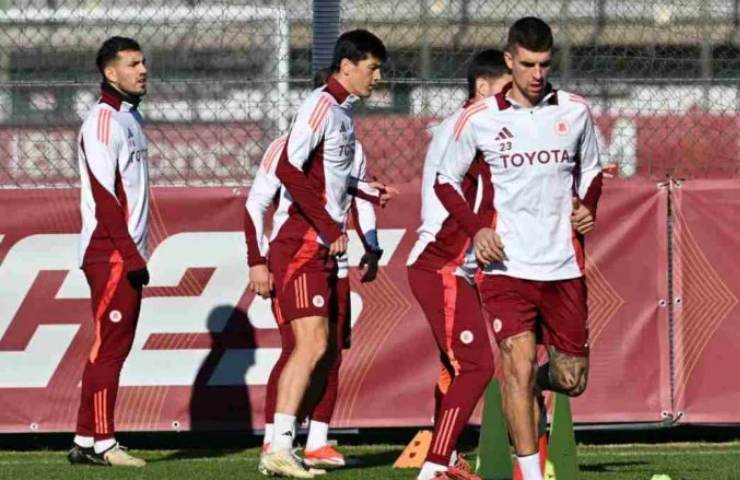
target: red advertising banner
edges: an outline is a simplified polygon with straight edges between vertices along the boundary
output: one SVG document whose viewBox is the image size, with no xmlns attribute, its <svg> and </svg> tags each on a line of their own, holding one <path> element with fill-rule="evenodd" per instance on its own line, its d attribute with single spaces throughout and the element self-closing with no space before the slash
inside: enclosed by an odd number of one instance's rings
<svg viewBox="0 0 740 480">
<path fill-rule="evenodd" d="M 591 352 L 588 389 L 572 403 L 575 421 L 591 423 L 660 421 L 670 413 L 670 355 L 668 335 L 667 216 L 668 190 L 653 181 L 607 182 L 599 207 L 596 228 L 587 238 L 587 274 Z"/>
<path fill-rule="evenodd" d="M 146 290 L 134 346 L 122 372 L 116 422 L 120 430 L 243 429 L 261 428 L 265 383 L 279 352 L 280 340 L 268 303 L 246 292 L 247 271 L 241 222 L 245 190 L 224 188 L 154 188 L 152 193 L 150 283 Z M 72 190 L 1 190 L 0 197 L 4 215 L 0 217 L 0 403 L 0 432 L 67 431 L 74 429 L 82 367 L 94 337 L 88 287 L 77 265 L 79 220 L 78 191 Z M 592 353 L 591 381 L 587 393 L 573 403 L 576 422 L 658 421 L 672 412 L 667 287 L 667 190 L 649 181 L 611 181 L 606 184 L 596 232 L 588 239 L 588 271 Z M 388 209 L 379 211 L 379 239 L 385 250 L 380 275 L 373 284 L 361 284 L 352 269 L 353 348 L 345 352 L 334 422 L 337 427 L 377 427 L 429 425 L 432 412 L 432 390 L 438 374 L 438 356 L 427 324 L 407 285 L 405 264 L 419 221 L 419 183 L 401 184 L 401 197 Z M 704 390 L 692 383 L 701 373 L 701 365 L 694 368 L 683 402 L 709 412 L 715 405 L 704 398 Z M 356 267 L 362 254 L 359 239 L 351 232 L 350 264 Z M 729 345 L 733 336 L 722 336 L 721 345 Z"/>
<path fill-rule="evenodd" d="M 675 409 L 682 414 L 682 421 L 689 423 L 740 423 L 740 377 L 736 372 L 740 339 L 740 307 L 737 300 L 740 295 L 740 264 L 737 259 L 737 253 L 740 249 L 740 233 L 737 228 L 737 213 L 740 209 L 740 179 L 711 181 L 699 180 L 682 182 L 675 187 L 672 195 L 674 219 L 673 224 L 674 277 Z"/>
</svg>

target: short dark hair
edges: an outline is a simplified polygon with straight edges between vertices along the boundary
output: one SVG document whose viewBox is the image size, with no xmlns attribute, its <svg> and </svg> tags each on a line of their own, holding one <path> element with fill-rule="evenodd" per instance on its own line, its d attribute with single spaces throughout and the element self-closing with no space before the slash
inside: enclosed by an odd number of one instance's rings
<svg viewBox="0 0 740 480">
<path fill-rule="evenodd" d="M 104 42 L 98 51 L 96 58 L 96 64 L 98 69 L 103 76 L 105 68 L 118 57 L 119 52 L 128 50 L 135 51 L 141 51 L 141 47 L 134 39 L 118 36 L 114 36 L 104 41 Z"/>
<path fill-rule="evenodd" d="M 327 81 L 332 72 L 327 68 L 317 70 L 314 74 L 313 79 L 313 88 L 318 88 L 324 85 Z"/>
<path fill-rule="evenodd" d="M 553 48 L 553 39 L 552 30 L 546 22 L 536 17 L 525 17 L 516 21 L 510 28 L 508 33 L 507 50 L 512 54 L 517 45 L 533 52 L 545 52 Z"/>
<path fill-rule="evenodd" d="M 509 71 L 505 62 L 503 52 L 497 49 L 486 49 L 476 54 L 470 62 L 468 66 L 467 74 L 468 88 L 468 98 L 471 99 L 476 95 L 476 81 L 480 78 L 492 78 L 499 77 Z"/>
<path fill-rule="evenodd" d="M 330 68 L 332 72 L 338 72 L 341 64 L 342 59 L 347 59 L 356 64 L 372 55 L 382 62 L 385 62 L 387 58 L 387 51 L 382 41 L 372 33 L 366 30 L 360 29 L 356 29 L 342 34 L 338 39 L 335 45 L 334 49 L 332 62 Z"/>
</svg>

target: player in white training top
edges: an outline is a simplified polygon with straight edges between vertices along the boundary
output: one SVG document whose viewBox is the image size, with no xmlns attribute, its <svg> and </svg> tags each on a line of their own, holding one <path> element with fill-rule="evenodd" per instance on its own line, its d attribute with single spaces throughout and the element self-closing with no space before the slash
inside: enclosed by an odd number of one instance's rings
<svg viewBox="0 0 740 480">
<path fill-rule="evenodd" d="M 148 283 L 149 275 L 146 267 L 149 199 L 147 153 L 147 143 L 137 105 L 146 91 L 147 70 L 143 53 L 137 41 L 122 37 L 112 37 L 104 42 L 98 53 L 96 63 L 103 77 L 101 96 L 84 121 L 78 139 L 78 157 L 81 182 L 81 207 L 82 225 L 80 249 L 80 265 L 90 286 L 94 323 L 95 339 L 86 363 L 81 383 L 81 397 L 74 445 L 67 456 L 72 464 L 119 465 L 141 467 L 145 462 L 128 454 L 115 440 L 114 416 L 119 376 L 124 361 L 132 345 L 141 302 L 142 287 Z"/>
<path fill-rule="evenodd" d="M 424 163 L 421 197 L 422 201 L 421 227 L 416 231 L 420 234 L 407 260 L 409 286 L 427 318 L 439 350 L 441 366 L 440 375 L 435 390 L 434 428 L 431 445 L 416 480 L 449 479 L 479 479 L 468 468 L 467 462 L 455 458 L 458 440 L 494 372 L 493 354 L 487 328 L 474 279 L 477 267 L 471 240 L 466 233 L 448 213 L 435 194 L 434 187 L 437 170 L 449 143 L 453 141 L 455 127 L 462 116 L 479 102 L 498 93 L 511 81 L 501 50 L 489 49 L 477 53 L 468 66 L 468 101 L 435 127 Z M 490 222 L 492 211 L 492 187 L 488 167 L 480 158 L 472 163 L 462 182 L 461 188 L 468 204 L 478 216 Z"/>
<path fill-rule="evenodd" d="M 276 173 L 284 188 L 273 221 L 273 237 L 270 243 L 269 265 L 274 281 L 276 319 L 279 325 L 289 324 L 295 340 L 295 347 L 280 376 L 278 384 L 273 437 L 268 451 L 260 459 L 260 469 L 266 472 L 300 478 L 314 478 L 312 474 L 297 461 L 292 452 L 297 414 L 306 394 L 313 371 L 326 352 L 329 336 L 329 314 L 330 298 L 336 278 L 336 257 L 344 254 L 347 245 L 346 222 L 351 203 L 351 176 L 356 142 L 352 114 L 352 105 L 359 97 L 368 97 L 380 78 L 380 69 L 387 56 L 383 42 L 367 30 L 355 30 L 342 34 L 337 41 L 331 68 L 332 72 L 325 86 L 312 92 L 300 107 L 291 127 L 287 141 L 277 162 Z"/>
<path fill-rule="evenodd" d="M 344 455 L 328 442 L 327 434 L 336 401 L 343 348 L 349 348 L 350 308 L 349 264 L 346 254 L 337 259 L 338 267 L 336 289 L 330 301 L 335 304 L 330 313 L 330 345 L 320 365 L 328 369 L 323 382 L 312 382 L 312 391 L 317 390 L 306 408 L 310 420 L 308 437 L 304 453 L 304 462 L 313 467 L 340 467 L 345 465 Z M 259 169 L 250 188 L 245 207 L 245 236 L 247 244 L 249 271 L 249 290 L 265 298 L 271 298 L 273 287 L 272 277 L 267 267 L 268 244 L 265 223 L 266 211 L 277 201 L 282 185 L 275 174 L 276 160 L 284 146 L 287 136 L 282 136 L 271 143 L 266 150 Z M 352 209 L 355 226 L 366 250 L 360 262 L 363 283 L 373 281 L 377 273 L 379 259 L 382 253 L 377 241 L 376 220 L 373 203 L 384 205 L 389 199 L 388 193 L 371 199 L 355 198 Z M 265 403 L 265 432 L 262 451 L 267 451 L 272 438 L 277 386 L 277 381 L 294 347 L 294 340 L 289 324 L 279 325 L 282 342 L 282 351 L 269 377 Z M 367 183 L 366 159 L 361 144 L 356 143 L 352 183 Z M 323 85 L 328 74 L 319 71 L 314 82 Z"/>
<path fill-rule="evenodd" d="M 477 258 L 485 265 L 479 287 L 484 305 L 493 322 L 493 330 L 500 347 L 504 385 L 503 394 L 505 410 L 519 463 L 525 480 L 541 480 L 535 416 L 535 378 L 539 390 L 550 389 L 574 396 L 580 395 L 586 387 L 588 366 L 588 338 L 583 236 L 593 229 L 602 176 L 593 121 L 587 102 L 579 96 L 554 89 L 547 81 L 551 66 L 553 38 L 549 26 L 538 18 L 528 17 L 517 21 L 510 29 L 506 55 L 507 64 L 512 71 L 513 83 L 501 94 L 483 102 L 460 121 L 438 173 L 435 189 L 444 206 L 473 239 Z M 475 157 L 480 154 L 489 166 L 493 185 L 494 227 L 478 220 L 462 197 L 460 187 L 464 175 Z M 549 351 L 550 361 L 538 370 L 536 360 L 536 331 Z"/>
</svg>

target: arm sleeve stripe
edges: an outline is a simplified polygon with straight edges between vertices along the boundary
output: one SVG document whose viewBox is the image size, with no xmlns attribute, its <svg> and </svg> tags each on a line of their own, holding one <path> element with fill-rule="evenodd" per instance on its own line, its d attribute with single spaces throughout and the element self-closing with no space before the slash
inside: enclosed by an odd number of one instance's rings
<svg viewBox="0 0 740 480">
<path fill-rule="evenodd" d="M 569 99 L 574 102 L 583 104 L 590 108 L 591 106 L 591 102 L 590 102 L 585 98 L 577 95 L 571 94 L 570 93 Z"/>
<path fill-rule="evenodd" d="M 326 97 L 321 97 L 311 116 L 309 120 L 309 125 L 312 130 L 316 131 L 322 123 L 331 104 L 331 102 Z"/>
<path fill-rule="evenodd" d="M 471 117 L 475 114 L 484 110 L 487 108 L 485 103 L 478 103 L 466 109 L 457 121 L 455 125 L 454 132 L 454 136 L 456 140 L 459 140 L 460 135 L 470 117 Z"/>
<path fill-rule="evenodd" d="M 282 152 L 287 140 L 287 135 L 281 137 L 274 142 L 268 151 L 263 160 L 263 170 L 269 174 L 272 166 L 274 162 L 279 156 Z"/>
<path fill-rule="evenodd" d="M 99 112 L 97 129 L 98 139 L 100 142 L 107 145 L 110 139 L 110 125 L 111 111 L 106 109 L 101 109 Z"/>
</svg>

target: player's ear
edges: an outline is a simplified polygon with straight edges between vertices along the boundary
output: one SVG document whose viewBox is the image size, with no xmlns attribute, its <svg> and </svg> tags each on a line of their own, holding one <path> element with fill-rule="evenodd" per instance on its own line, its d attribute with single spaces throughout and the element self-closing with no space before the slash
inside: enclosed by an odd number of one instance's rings
<svg viewBox="0 0 740 480">
<path fill-rule="evenodd" d="M 344 76 L 349 75 L 353 66 L 355 66 L 353 62 L 350 59 L 346 58 L 342 58 L 340 62 L 340 71 Z"/>
<path fill-rule="evenodd" d="M 512 53 L 508 50 L 507 49 L 504 53 L 504 59 L 508 69 L 512 70 L 514 65 L 514 61 Z"/>
<path fill-rule="evenodd" d="M 487 98 L 490 94 L 491 86 L 488 78 L 480 77 L 476 79 L 476 95 L 481 98 Z"/>
<path fill-rule="evenodd" d="M 104 76 L 107 81 L 111 83 L 116 83 L 118 80 L 117 76 L 117 72 L 115 68 L 112 63 L 109 63 L 103 70 Z"/>
</svg>

